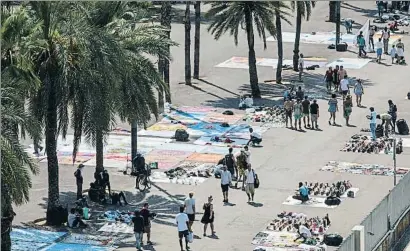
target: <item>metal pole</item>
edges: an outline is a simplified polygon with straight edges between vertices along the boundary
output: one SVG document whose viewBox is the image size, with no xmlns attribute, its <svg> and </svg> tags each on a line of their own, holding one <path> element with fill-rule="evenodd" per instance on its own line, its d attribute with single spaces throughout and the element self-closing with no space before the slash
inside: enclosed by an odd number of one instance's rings
<svg viewBox="0 0 410 251">
<path fill-rule="evenodd" d="M 396 138 L 394 138 L 393 145 L 393 154 L 394 170 L 394 185 L 395 187 L 397 183 L 396 174 Z"/>
<path fill-rule="evenodd" d="M 341 5 L 340 1 L 337 1 L 336 4 L 336 47 L 340 42 L 340 33 L 341 17 Z"/>
</svg>

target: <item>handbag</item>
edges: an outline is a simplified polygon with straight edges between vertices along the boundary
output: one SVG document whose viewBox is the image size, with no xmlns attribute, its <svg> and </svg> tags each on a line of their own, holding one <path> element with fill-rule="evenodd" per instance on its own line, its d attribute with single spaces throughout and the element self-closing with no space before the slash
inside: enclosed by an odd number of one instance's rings
<svg viewBox="0 0 410 251">
<path fill-rule="evenodd" d="M 188 236 L 187 237 L 189 243 L 192 243 L 194 238 L 193 232 L 189 232 Z"/>
<path fill-rule="evenodd" d="M 252 170 L 254 175 L 254 186 L 255 190 L 257 188 L 259 188 L 260 182 L 258 178 L 258 175 L 254 172 L 253 168 Z"/>
</svg>

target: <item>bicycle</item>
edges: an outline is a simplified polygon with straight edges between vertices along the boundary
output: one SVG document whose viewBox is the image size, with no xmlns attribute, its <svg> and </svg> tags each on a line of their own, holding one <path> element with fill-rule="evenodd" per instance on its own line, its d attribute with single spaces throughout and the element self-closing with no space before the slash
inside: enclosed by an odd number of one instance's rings
<svg viewBox="0 0 410 251">
<path fill-rule="evenodd" d="M 142 173 L 139 173 L 137 177 L 138 179 L 138 181 L 136 183 L 137 187 L 136 187 L 140 192 L 144 192 L 148 189 L 151 189 L 151 179 L 150 181 L 151 170 L 150 166 L 147 164 L 146 163 L 145 168 L 146 172 Z"/>
</svg>

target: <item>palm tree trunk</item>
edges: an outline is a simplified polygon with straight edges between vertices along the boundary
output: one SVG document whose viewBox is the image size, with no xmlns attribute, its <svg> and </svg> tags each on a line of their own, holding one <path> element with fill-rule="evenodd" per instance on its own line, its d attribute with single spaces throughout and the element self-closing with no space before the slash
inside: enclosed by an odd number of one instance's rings
<svg viewBox="0 0 410 251">
<path fill-rule="evenodd" d="M 161 25 L 167 28 L 169 30 L 165 33 L 167 34 L 167 38 L 170 39 L 171 29 L 171 16 L 172 6 L 171 2 L 167 1 L 163 1 L 161 7 Z M 167 85 L 169 91 L 167 92 L 166 93 L 165 98 L 166 102 L 171 103 L 170 84 L 170 74 L 169 76 L 170 70 L 170 63 L 169 59 L 164 59 L 163 74 L 164 81 Z M 167 46 L 167 51 L 169 55 L 170 53 L 170 46 Z"/>
<path fill-rule="evenodd" d="M 11 251 L 11 246 L 12 245 L 11 240 L 10 234 L 12 229 L 12 224 L 15 214 L 12 207 L 11 199 L 9 195 L 10 194 L 7 187 L 3 183 L 1 184 L 2 190 L 1 188 L 2 193 L 1 198 L 2 198 L 1 203 L 1 250 Z"/>
<path fill-rule="evenodd" d="M 96 172 L 99 173 L 103 171 L 104 169 L 103 156 L 104 158 L 104 138 L 103 134 L 101 130 L 97 129 L 96 136 Z"/>
<path fill-rule="evenodd" d="M 275 20 L 277 32 L 277 36 L 278 54 L 278 61 L 276 75 L 276 81 L 277 83 L 281 83 L 282 79 L 282 75 L 283 57 L 283 43 L 282 38 L 281 23 L 281 19 L 280 14 L 278 10 L 276 10 L 275 13 Z"/>
<path fill-rule="evenodd" d="M 131 128 L 131 162 L 137 155 L 137 143 L 138 139 L 137 137 L 138 127 L 138 123 L 135 119 L 132 123 Z"/>
<path fill-rule="evenodd" d="M 191 80 L 191 57 L 190 59 L 191 54 L 190 52 L 191 40 L 190 36 L 191 30 L 190 11 L 190 2 L 188 1 L 186 2 L 185 19 L 184 21 L 185 25 L 185 84 L 188 85 L 192 85 Z"/>
<path fill-rule="evenodd" d="M 297 11 L 296 26 L 296 33 L 294 47 L 293 54 L 294 52 L 293 59 L 293 67 L 295 71 L 298 71 L 299 50 L 300 38 L 301 33 L 302 17 L 301 12 L 299 7 L 297 7 Z"/>
<path fill-rule="evenodd" d="M 336 22 L 336 9 L 337 1 L 330 1 L 329 4 L 329 21 L 332 22 Z"/>
<path fill-rule="evenodd" d="M 164 111 L 164 92 L 162 89 L 158 89 L 158 105 L 159 113 L 163 113 Z M 163 81 L 164 79 L 164 67 L 165 61 L 163 57 L 161 56 L 159 56 L 158 63 L 158 71 L 160 76 Z"/>
<path fill-rule="evenodd" d="M 336 2 L 336 40 L 335 44 L 338 45 L 340 42 L 340 28 L 341 22 L 340 9 L 341 9 L 340 5 L 340 1 Z"/>
<path fill-rule="evenodd" d="M 200 32 L 201 12 L 201 2 L 197 1 L 194 6 L 195 8 L 195 26 L 194 45 L 194 74 L 193 78 L 195 79 L 199 79 L 199 72 L 200 52 Z"/>
<path fill-rule="evenodd" d="M 245 13 L 245 21 L 247 37 L 248 47 L 248 59 L 249 73 L 252 96 L 255 98 L 259 98 L 262 96 L 261 95 L 258 83 L 258 77 L 256 63 L 256 56 L 254 48 L 254 34 L 252 18 L 252 14 L 250 10 L 246 8 Z"/>
<path fill-rule="evenodd" d="M 48 76 L 45 78 L 46 90 L 48 93 L 46 120 L 46 130 L 45 134 L 46 138 L 46 149 L 48 165 L 48 195 L 47 212 L 46 217 L 48 225 L 56 225 L 55 221 L 56 213 L 56 208 L 60 205 L 59 198 L 59 168 L 57 156 L 57 106 L 56 87 L 53 79 Z M 49 72 L 53 72 L 54 68 L 50 67 Z M 50 59 L 50 63 L 48 64 L 53 64 L 54 60 Z"/>
</svg>

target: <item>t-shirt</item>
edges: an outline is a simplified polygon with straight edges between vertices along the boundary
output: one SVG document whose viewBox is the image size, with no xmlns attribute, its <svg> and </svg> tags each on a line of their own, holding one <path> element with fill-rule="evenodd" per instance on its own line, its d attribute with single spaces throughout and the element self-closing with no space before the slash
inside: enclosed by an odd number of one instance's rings
<svg viewBox="0 0 410 251">
<path fill-rule="evenodd" d="M 286 101 L 284 104 L 284 109 L 287 110 L 292 110 L 294 103 L 293 105 L 293 101 Z"/>
<path fill-rule="evenodd" d="M 260 139 L 262 138 L 260 134 L 254 131 L 251 133 L 251 137 L 254 137 Z"/>
<path fill-rule="evenodd" d="M 186 208 L 186 213 L 189 214 L 194 214 L 194 210 L 193 208 L 195 205 L 195 199 L 193 198 L 186 198 L 184 203 Z"/>
<path fill-rule="evenodd" d="M 186 213 L 178 213 L 176 216 L 176 220 L 179 233 L 180 232 L 189 230 L 188 229 L 187 222 L 189 222 L 189 219 Z"/>
<path fill-rule="evenodd" d="M 226 171 L 222 171 L 221 174 L 221 183 L 222 185 L 226 185 L 230 183 L 232 181 L 231 174 L 228 170 Z"/>
<path fill-rule="evenodd" d="M 365 38 L 364 40 L 363 36 L 359 36 L 357 40 L 360 47 L 361 46 L 365 46 Z"/>
<path fill-rule="evenodd" d="M 383 120 L 391 120 L 392 118 L 392 116 L 386 113 L 382 113 L 384 114 L 380 114 L 380 118 Z"/>
<path fill-rule="evenodd" d="M 307 190 L 306 186 L 301 186 L 299 189 L 300 194 L 303 196 L 308 196 L 308 188 Z"/>
<path fill-rule="evenodd" d="M 372 113 L 371 111 L 370 117 L 371 115 L 371 119 L 370 123 L 372 124 L 376 124 L 376 117 L 377 115 L 375 111 L 373 111 Z"/>
<path fill-rule="evenodd" d="M 254 184 L 255 182 L 254 176 L 255 174 L 253 170 L 250 171 L 248 170 L 245 171 L 246 179 L 246 184 Z"/>
<path fill-rule="evenodd" d="M 144 218 L 144 222 L 145 226 L 149 226 L 150 224 L 150 220 L 151 214 L 149 210 L 144 208 L 140 211 L 141 216 Z"/>
<path fill-rule="evenodd" d="M 295 103 L 293 108 L 294 110 L 294 114 L 301 114 L 302 110 L 302 104 L 300 103 Z"/>
<path fill-rule="evenodd" d="M 319 107 L 317 103 L 312 103 L 310 106 L 310 113 L 313 114 L 318 114 L 318 111 Z"/>
<path fill-rule="evenodd" d="M 390 35 L 390 32 L 388 31 L 384 31 L 383 29 L 382 34 L 382 38 L 385 39 L 389 39 Z"/>
<path fill-rule="evenodd" d="M 304 92 L 302 91 L 296 91 L 296 98 L 302 100 L 304 97 Z"/>
<path fill-rule="evenodd" d="M 302 234 L 309 238 L 312 236 L 310 231 L 306 226 L 302 225 L 300 225 L 299 228 L 299 232 L 302 236 Z"/>
<path fill-rule="evenodd" d="M 329 107 L 335 110 L 336 110 L 337 104 L 338 103 L 337 99 L 333 99 L 333 98 L 329 100 L 328 103 Z"/>
<path fill-rule="evenodd" d="M 141 216 L 136 216 L 138 217 L 134 217 L 133 216 L 132 221 L 134 225 L 134 232 L 143 232 L 144 228 L 144 218 Z"/>
<path fill-rule="evenodd" d="M 355 92 L 359 92 L 362 93 L 363 91 L 363 87 L 361 83 L 356 83 L 354 88 Z"/>
<path fill-rule="evenodd" d="M 325 80 L 328 81 L 332 81 L 333 79 L 333 71 L 329 70 L 327 70 L 325 76 Z"/>
<path fill-rule="evenodd" d="M 349 81 L 346 79 L 342 79 L 340 83 L 340 86 L 342 91 L 346 91 L 349 90 L 349 85 L 348 87 Z"/>
<path fill-rule="evenodd" d="M 251 160 L 250 161 L 251 153 L 248 149 L 248 151 L 245 151 L 246 158 L 246 162 L 249 163 L 247 164 L 252 163 L 250 162 Z"/>
<path fill-rule="evenodd" d="M 390 52 L 391 57 L 395 57 L 397 53 L 397 52 L 396 48 L 392 48 Z"/>
<path fill-rule="evenodd" d="M 299 68 L 303 68 L 304 66 L 304 59 L 303 58 L 299 58 L 298 62 L 298 66 Z"/>
<path fill-rule="evenodd" d="M 304 114 L 308 114 L 309 113 L 309 109 L 310 101 L 306 99 L 302 102 L 303 112 Z"/>
<path fill-rule="evenodd" d="M 76 214 L 69 213 L 71 214 L 68 214 L 68 219 L 67 217 L 68 225 L 69 227 L 73 227 L 74 220 L 78 217 L 77 216 Z"/>
<path fill-rule="evenodd" d="M 383 49 L 383 43 L 381 41 L 377 41 L 375 45 L 376 48 L 379 49 Z"/>
<path fill-rule="evenodd" d="M 75 171 L 74 176 L 76 177 L 76 181 L 78 184 L 82 184 L 83 182 L 82 170 L 83 169 L 79 168 Z"/>
</svg>

